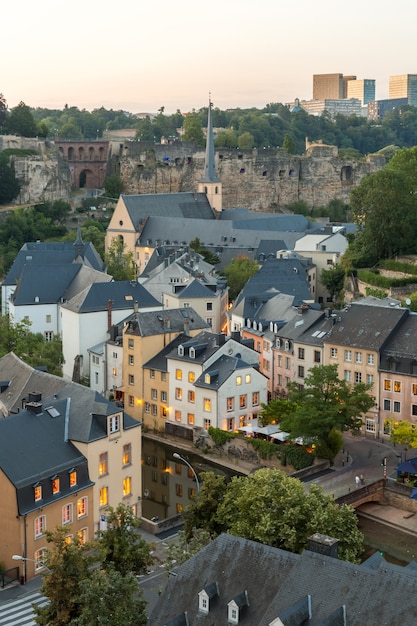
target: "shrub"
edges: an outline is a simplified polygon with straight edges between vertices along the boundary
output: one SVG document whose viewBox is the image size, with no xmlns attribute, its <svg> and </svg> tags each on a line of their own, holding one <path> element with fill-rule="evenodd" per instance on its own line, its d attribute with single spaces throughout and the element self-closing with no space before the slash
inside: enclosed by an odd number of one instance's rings
<svg viewBox="0 0 417 626">
<path fill-rule="evenodd" d="M 223 445 L 227 442 L 234 438 L 234 434 L 217 428 L 211 427 L 208 429 L 208 433 L 216 445 Z"/>
<path fill-rule="evenodd" d="M 274 456 L 276 456 L 277 449 L 276 445 L 272 442 L 260 439 L 248 439 L 253 448 L 258 452 L 260 459 L 269 459 Z"/>
<path fill-rule="evenodd" d="M 299 470 L 303 469 L 312 465 L 314 461 L 314 456 L 310 453 L 304 448 L 295 444 L 289 444 L 285 447 L 286 457 L 286 461 L 292 465 L 295 470 Z M 282 454 L 281 456 L 281 463 L 282 461 Z"/>
</svg>

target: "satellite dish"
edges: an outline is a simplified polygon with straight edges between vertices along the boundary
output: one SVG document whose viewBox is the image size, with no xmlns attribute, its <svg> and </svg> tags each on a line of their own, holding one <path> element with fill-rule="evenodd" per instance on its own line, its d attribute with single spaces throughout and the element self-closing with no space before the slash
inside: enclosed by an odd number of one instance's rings
<svg viewBox="0 0 417 626">
<path fill-rule="evenodd" d="M 405 300 L 407 306 L 408 306 L 412 303 L 411 302 L 410 298 L 407 298 L 406 301 Z"/>
</svg>

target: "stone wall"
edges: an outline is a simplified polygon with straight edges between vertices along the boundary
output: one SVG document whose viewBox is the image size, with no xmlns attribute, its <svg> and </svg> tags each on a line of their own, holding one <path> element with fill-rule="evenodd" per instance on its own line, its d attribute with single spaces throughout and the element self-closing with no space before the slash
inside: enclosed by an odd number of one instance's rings
<svg viewBox="0 0 417 626">
<path fill-rule="evenodd" d="M 216 172 L 222 183 L 224 208 L 246 207 L 254 211 L 273 211 L 297 201 L 304 201 L 309 207 L 326 205 L 336 197 L 348 204 L 351 189 L 369 174 L 382 168 L 386 162 L 383 157 L 372 155 L 359 162 L 352 159 L 344 160 L 338 157 L 336 148 L 318 145 L 309 147 L 305 155 L 296 156 L 275 150 L 215 150 Z M 118 148 L 117 161 L 126 194 L 171 193 L 196 190 L 198 181 L 204 174 L 205 153 L 193 144 L 160 145 L 149 142 L 127 142 Z"/>
</svg>

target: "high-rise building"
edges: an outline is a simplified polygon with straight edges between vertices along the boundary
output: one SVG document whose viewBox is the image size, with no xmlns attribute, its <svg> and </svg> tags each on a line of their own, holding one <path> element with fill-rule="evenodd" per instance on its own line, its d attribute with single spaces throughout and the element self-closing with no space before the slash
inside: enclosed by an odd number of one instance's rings
<svg viewBox="0 0 417 626">
<path fill-rule="evenodd" d="M 404 74 L 402 75 L 390 76 L 389 81 L 389 99 L 407 98 L 409 105 L 417 107 L 417 74 Z"/>
<path fill-rule="evenodd" d="M 339 73 L 333 74 L 325 74 L 313 75 L 313 99 L 321 100 L 330 99 L 343 99 L 343 74 Z"/>
<path fill-rule="evenodd" d="M 342 96 L 344 99 L 350 97 L 349 95 L 348 97 L 348 85 L 349 81 L 353 81 L 356 80 L 357 77 L 353 75 L 349 75 L 347 76 L 343 76 L 343 96 Z"/>
<path fill-rule="evenodd" d="M 354 79 L 347 82 L 347 98 L 356 98 L 360 100 L 363 106 L 368 104 L 368 102 L 375 100 L 375 79 L 362 79 L 358 80 Z"/>
</svg>

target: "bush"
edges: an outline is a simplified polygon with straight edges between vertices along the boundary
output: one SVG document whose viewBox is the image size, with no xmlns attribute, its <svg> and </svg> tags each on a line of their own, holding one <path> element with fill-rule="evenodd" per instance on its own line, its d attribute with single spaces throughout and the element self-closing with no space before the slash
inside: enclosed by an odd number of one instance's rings
<svg viewBox="0 0 417 626">
<path fill-rule="evenodd" d="M 276 455 L 277 451 L 276 445 L 272 442 L 260 439 L 248 439 L 253 448 L 258 452 L 260 459 L 269 459 Z"/>
<path fill-rule="evenodd" d="M 211 427 L 207 430 L 209 435 L 212 439 L 215 444 L 222 446 L 227 442 L 234 438 L 234 434 L 217 428 Z"/>
<path fill-rule="evenodd" d="M 314 460 L 314 456 L 310 453 L 304 448 L 295 444 L 288 444 L 285 449 L 286 462 L 290 463 L 294 468 L 296 470 L 300 470 L 309 467 L 313 464 Z M 281 456 L 281 463 L 282 461 L 282 454 Z"/>
</svg>

